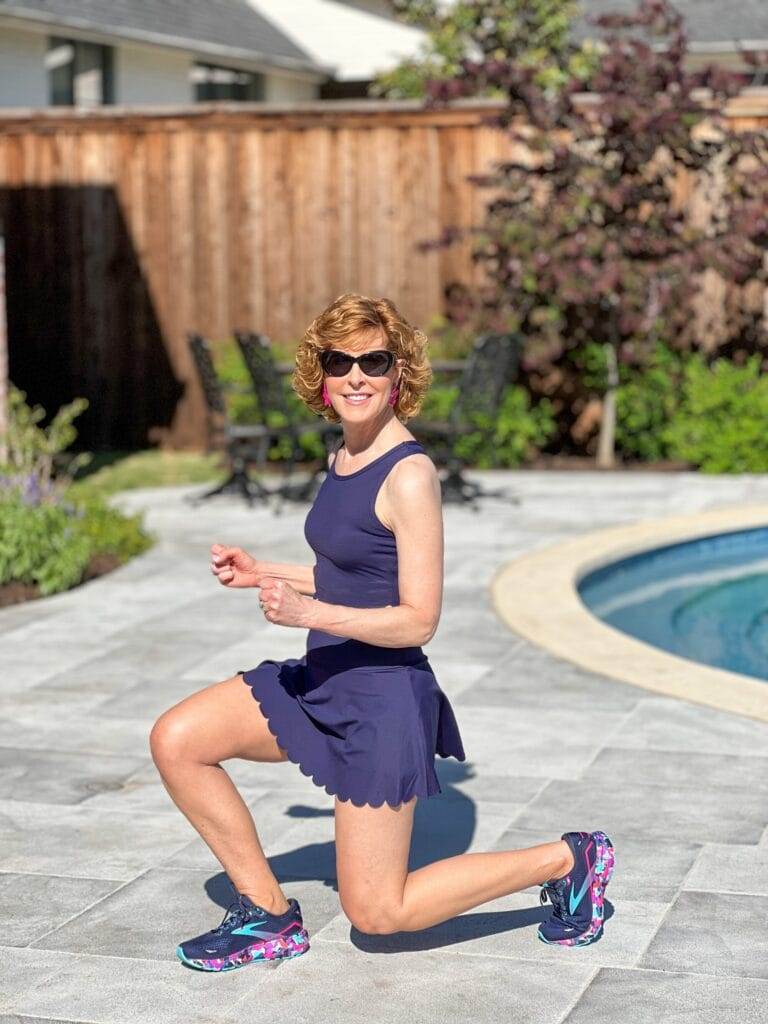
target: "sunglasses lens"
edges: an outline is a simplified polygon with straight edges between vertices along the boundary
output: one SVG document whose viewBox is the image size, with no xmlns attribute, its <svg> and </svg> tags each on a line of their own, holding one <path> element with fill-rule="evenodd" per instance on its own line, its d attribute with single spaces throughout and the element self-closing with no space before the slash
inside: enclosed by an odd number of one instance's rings
<svg viewBox="0 0 768 1024">
<path fill-rule="evenodd" d="M 390 353 L 382 350 L 364 354 L 360 359 L 360 367 L 364 374 L 371 376 L 377 376 L 382 375 L 387 372 L 391 364 Z"/>
<path fill-rule="evenodd" d="M 347 374 L 353 365 L 353 361 L 351 357 L 343 353 L 332 351 L 330 352 L 324 352 L 321 360 L 324 371 L 331 376 L 343 376 Z"/>
</svg>

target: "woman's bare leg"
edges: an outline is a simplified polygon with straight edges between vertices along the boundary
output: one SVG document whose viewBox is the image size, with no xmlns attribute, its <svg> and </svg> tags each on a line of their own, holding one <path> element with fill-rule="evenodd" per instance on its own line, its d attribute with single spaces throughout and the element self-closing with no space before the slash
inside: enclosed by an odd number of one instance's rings
<svg viewBox="0 0 768 1024">
<path fill-rule="evenodd" d="M 345 913 L 359 930 L 376 932 L 420 930 L 439 923 L 489 901 L 565 875 L 573 868 L 573 857 L 567 844 L 562 840 L 513 851 L 462 854 L 437 861 L 411 872 L 407 868 L 416 798 L 395 808 L 383 803 L 381 807 L 357 806 L 336 800 L 335 817 L 338 880 L 340 896 Z"/>
<path fill-rule="evenodd" d="M 150 748 L 164 784 L 174 802 L 198 832 L 223 866 L 235 889 L 272 914 L 288 910 L 288 902 L 266 859 L 250 812 L 220 761 L 235 758 L 266 762 L 284 761 L 288 756 L 277 744 L 250 689 L 238 675 L 191 695 L 169 709 L 157 719 L 150 734 Z"/>
</svg>

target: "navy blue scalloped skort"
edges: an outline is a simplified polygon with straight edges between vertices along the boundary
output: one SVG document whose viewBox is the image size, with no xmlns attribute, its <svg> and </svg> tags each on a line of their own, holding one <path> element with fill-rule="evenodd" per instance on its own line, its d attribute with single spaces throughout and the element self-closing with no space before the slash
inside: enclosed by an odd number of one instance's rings
<svg viewBox="0 0 768 1024">
<path fill-rule="evenodd" d="M 415 796 L 430 797 L 442 792 L 434 767 L 435 756 L 466 759 L 455 715 L 421 647 L 382 647 L 310 629 L 304 657 L 279 661 L 268 659 L 242 674 L 280 746 L 301 771 L 330 794 L 356 805 L 397 806 Z M 416 440 L 404 441 L 356 472 L 340 476 L 331 465 L 305 521 L 305 536 L 316 557 L 315 599 L 349 607 L 370 608 L 399 604 L 397 554 L 394 534 L 375 515 L 374 504 L 381 485 L 394 464 L 402 458 L 425 451 Z"/>
</svg>

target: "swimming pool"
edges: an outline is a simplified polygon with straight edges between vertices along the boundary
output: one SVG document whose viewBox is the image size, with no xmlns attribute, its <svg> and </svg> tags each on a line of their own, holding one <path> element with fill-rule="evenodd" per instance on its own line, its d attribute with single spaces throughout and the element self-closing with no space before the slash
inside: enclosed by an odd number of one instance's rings
<svg viewBox="0 0 768 1024">
<path fill-rule="evenodd" d="M 617 629 L 681 657 L 768 681 L 768 527 L 757 527 L 668 545 L 622 559 L 588 573 L 576 584 L 580 598 L 595 616 Z"/>
</svg>

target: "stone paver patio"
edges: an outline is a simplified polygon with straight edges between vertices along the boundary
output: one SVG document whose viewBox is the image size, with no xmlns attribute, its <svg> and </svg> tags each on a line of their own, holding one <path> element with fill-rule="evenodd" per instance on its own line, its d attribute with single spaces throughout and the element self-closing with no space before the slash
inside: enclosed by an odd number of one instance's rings
<svg viewBox="0 0 768 1024">
<path fill-rule="evenodd" d="M 211 542 L 237 543 L 273 561 L 312 561 L 302 530 L 307 506 L 288 507 L 281 519 L 223 497 L 192 510 L 181 499 L 196 488 L 129 492 L 114 500 L 126 510 L 147 509 L 147 523 L 162 538 L 153 550 L 108 576 L 56 597 L 0 610 L 0 793 L 0 899 L 3 909 L 0 1021 L 82 1021 L 108 1024 L 353 1022 L 583 1024 L 752 1023 L 767 1019 L 768 995 L 768 725 L 668 698 L 577 669 L 509 633 L 493 613 L 487 586 L 498 566 L 522 553 L 606 525 L 768 499 L 768 477 L 526 472 L 474 474 L 510 486 L 523 499 L 519 507 L 488 499 L 479 513 L 447 506 L 445 595 L 440 629 L 426 649 L 441 684 L 452 701 L 465 742 L 467 762 L 437 759 L 443 794 L 417 806 L 411 867 L 457 853 L 527 846 L 574 828 L 605 828 L 616 844 L 618 867 L 608 893 L 613 913 L 601 941 L 581 951 L 549 948 L 534 933 L 543 913 L 534 890 L 502 898 L 423 932 L 371 937 L 355 931 L 341 911 L 334 882 L 333 799 L 291 764 L 225 763 L 253 814 L 266 853 L 287 894 L 300 898 L 311 940 L 311 952 L 289 963 L 255 966 L 218 976 L 189 971 L 174 957 L 176 943 L 220 922 L 231 893 L 221 867 L 171 801 L 150 758 L 147 735 L 156 716 L 184 696 L 265 658 L 301 654 L 305 633 L 264 622 L 254 591 L 226 592 L 208 571 Z"/>
</svg>

